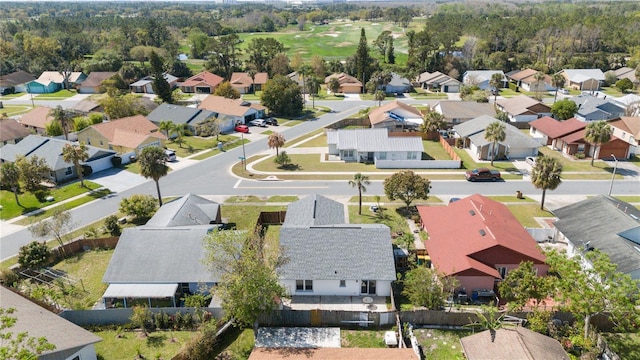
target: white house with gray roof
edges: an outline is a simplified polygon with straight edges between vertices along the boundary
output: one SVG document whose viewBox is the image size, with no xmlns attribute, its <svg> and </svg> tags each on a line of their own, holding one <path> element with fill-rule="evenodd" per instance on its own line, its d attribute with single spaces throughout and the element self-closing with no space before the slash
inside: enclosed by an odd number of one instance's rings
<svg viewBox="0 0 640 360">
<path fill-rule="evenodd" d="M 147 118 L 157 126 L 159 126 L 161 121 L 169 121 L 177 125 L 185 124 L 192 134 L 198 135 L 196 126 L 205 120 L 216 117 L 214 112 L 205 109 L 201 109 L 171 104 L 163 103 L 146 116 Z M 172 137 L 178 136 L 174 134 Z"/>
<path fill-rule="evenodd" d="M 508 80 L 502 70 L 468 70 L 463 75 L 463 84 L 469 86 L 476 86 L 482 90 L 487 90 L 491 88 L 490 83 L 492 78 L 495 73 L 501 75 L 501 79 L 502 85 L 499 87 L 503 88 L 507 85 Z"/>
<path fill-rule="evenodd" d="M 482 160 L 490 160 L 493 143 L 484 138 L 486 129 L 491 123 L 501 121 L 490 116 L 484 115 L 454 126 L 453 129 L 457 138 L 463 138 L 464 142 L 464 147 L 469 149 L 475 158 Z M 505 140 L 497 143 L 495 150 L 494 148 L 495 159 L 507 158 L 509 159 L 516 158 L 514 159 L 524 158 L 528 156 L 536 156 L 538 153 L 539 143 L 523 133 L 517 128 L 507 123 L 504 123 L 506 136 Z"/>
<path fill-rule="evenodd" d="M 424 150 L 421 137 L 417 136 L 405 137 L 391 137 L 387 129 L 381 128 L 374 128 L 370 129 L 340 129 L 336 131 L 327 131 L 328 154 L 338 156 L 342 161 L 376 162 L 379 160 L 390 160 L 394 161 L 407 160 L 421 160 L 421 155 Z"/>
<path fill-rule="evenodd" d="M 625 115 L 626 109 L 618 104 L 613 98 L 607 99 L 605 95 L 603 98 L 587 94 L 582 94 L 569 99 L 578 105 L 578 109 L 574 117 L 579 120 L 588 122 L 591 121 L 610 120 Z"/>
</svg>

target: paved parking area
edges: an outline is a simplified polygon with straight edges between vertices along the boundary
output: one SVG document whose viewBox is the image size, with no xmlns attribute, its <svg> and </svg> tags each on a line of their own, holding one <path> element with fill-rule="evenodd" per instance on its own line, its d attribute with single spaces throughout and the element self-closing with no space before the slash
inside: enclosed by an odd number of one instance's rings
<svg viewBox="0 0 640 360">
<path fill-rule="evenodd" d="M 143 183 L 149 180 L 137 174 L 132 173 L 128 171 L 116 168 L 112 168 L 96 173 L 89 177 L 89 180 L 109 189 L 113 192 L 120 192 Z"/>
</svg>

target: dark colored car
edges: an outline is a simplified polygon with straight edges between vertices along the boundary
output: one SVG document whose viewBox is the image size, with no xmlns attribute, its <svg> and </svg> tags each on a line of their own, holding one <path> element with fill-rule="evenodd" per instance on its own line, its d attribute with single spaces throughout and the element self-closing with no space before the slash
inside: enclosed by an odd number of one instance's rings
<svg viewBox="0 0 640 360">
<path fill-rule="evenodd" d="M 249 127 L 246 125 L 237 125 L 234 129 L 235 131 L 245 133 L 249 133 Z"/>
<path fill-rule="evenodd" d="M 272 117 L 269 117 L 265 119 L 265 123 L 268 125 L 272 125 L 277 126 L 278 124 L 278 120 Z"/>
<path fill-rule="evenodd" d="M 495 170 L 491 170 L 487 168 L 478 168 L 465 172 L 465 176 L 468 181 L 496 181 L 501 180 L 501 175 L 499 171 Z"/>
</svg>

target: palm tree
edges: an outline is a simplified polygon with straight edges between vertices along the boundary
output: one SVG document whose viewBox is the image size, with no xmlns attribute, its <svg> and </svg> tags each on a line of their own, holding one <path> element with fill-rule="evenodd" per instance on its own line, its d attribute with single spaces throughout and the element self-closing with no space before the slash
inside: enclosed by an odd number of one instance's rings
<svg viewBox="0 0 640 360">
<path fill-rule="evenodd" d="M 17 205 L 23 207 L 19 201 L 18 194 L 20 189 L 20 185 L 19 181 L 20 177 L 20 172 L 19 168 L 14 164 L 16 163 L 6 162 L 0 169 L 0 183 L 4 186 L 10 189 L 14 194 Z"/>
<path fill-rule="evenodd" d="M 82 142 L 78 145 L 72 145 L 68 143 L 64 145 L 62 153 L 63 160 L 68 163 L 73 163 L 76 170 L 77 175 L 80 180 L 81 186 L 84 187 L 83 171 L 82 167 L 80 163 L 86 161 L 89 157 L 86 145 Z"/>
<path fill-rule="evenodd" d="M 255 84 L 254 86 L 255 81 L 255 77 L 257 73 L 258 72 L 254 69 L 251 69 L 247 72 L 248 76 L 252 79 L 252 90 L 255 95 Z"/>
<path fill-rule="evenodd" d="M 552 76 L 551 82 L 552 80 L 552 85 L 555 89 L 554 102 L 558 99 L 557 98 L 558 89 L 563 87 L 564 86 L 566 81 L 565 77 L 561 74 L 557 73 Z"/>
<path fill-rule="evenodd" d="M 165 151 L 161 148 L 156 146 L 151 146 L 143 148 L 139 160 L 140 174 L 146 178 L 151 178 L 155 181 L 157 190 L 159 205 L 162 206 L 162 201 L 159 184 L 159 179 L 162 177 L 167 175 L 168 171 L 168 167 L 165 163 L 166 159 Z"/>
<path fill-rule="evenodd" d="M 306 81 L 308 76 L 312 73 L 312 68 L 308 65 L 303 65 L 298 69 L 298 73 L 301 78 L 302 76 L 303 82 L 303 97 L 307 92 Z"/>
<path fill-rule="evenodd" d="M 377 101 L 378 101 L 378 106 L 381 106 L 381 101 L 385 99 L 386 97 L 386 96 L 385 92 L 381 90 L 377 90 L 374 94 L 374 100 Z"/>
<path fill-rule="evenodd" d="M 161 121 L 158 126 L 159 130 L 164 132 L 168 139 L 170 137 L 170 133 L 172 130 L 173 126 L 174 126 L 172 121 L 168 120 L 164 120 L 166 121 Z"/>
<path fill-rule="evenodd" d="M 58 122 L 61 126 L 66 140 L 68 140 L 68 121 L 72 118 L 68 110 L 64 109 L 59 105 L 51 111 L 50 114 L 54 119 L 54 121 Z"/>
<path fill-rule="evenodd" d="M 559 186 L 561 182 L 562 164 L 557 158 L 541 155 L 536 160 L 531 173 L 531 180 L 533 185 L 538 189 L 542 189 L 541 211 L 544 207 L 545 198 L 547 189 L 554 190 Z"/>
<path fill-rule="evenodd" d="M 285 143 L 285 139 L 283 135 L 278 132 L 272 132 L 268 137 L 268 144 L 269 148 L 275 148 L 276 150 L 276 157 L 280 156 L 279 155 L 279 148 L 282 147 Z"/>
<path fill-rule="evenodd" d="M 171 132 L 176 134 L 176 138 L 174 142 L 178 143 L 180 148 L 182 148 L 183 138 L 188 128 L 186 124 L 182 123 L 184 124 L 173 124 L 171 128 Z"/>
<path fill-rule="evenodd" d="M 426 134 L 430 139 L 429 134 L 432 134 L 445 127 L 446 123 L 443 118 L 443 115 L 435 111 L 430 111 L 424 115 L 423 122 L 420 127 L 421 131 Z"/>
<path fill-rule="evenodd" d="M 585 140 L 594 145 L 596 148 L 591 159 L 591 167 L 594 163 L 594 159 L 599 155 L 601 145 L 605 143 L 609 142 L 612 134 L 612 129 L 609 124 L 605 121 L 596 121 L 588 124 L 585 130 Z"/>
<path fill-rule="evenodd" d="M 359 215 L 361 215 L 362 199 L 362 193 L 367 191 L 365 185 L 369 185 L 370 184 L 369 179 L 369 177 L 360 173 L 358 173 L 354 175 L 354 179 L 348 182 L 351 187 L 356 187 L 358 188 L 359 196 Z"/>
<path fill-rule="evenodd" d="M 315 76 L 311 76 L 308 80 L 308 86 L 310 95 L 312 99 L 312 106 L 315 110 L 315 98 L 317 95 L 320 87 L 320 83 L 319 79 Z"/>
<path fill-rule="evenodd" d="M 503 85 L 503 75 L 500 73 L 494 73 L 491 77 L 489 84 L 495 91 L 494 94 L 494 103 L 497 99 L 497 95 L 499 91 L 500 87 L 501 89 Z"/>
<path fill-rule="evenodd" d="M 539 71 L 539 72 L 535 73 L 533 77 L 536 82 L 536 94 L 537 100 L 541 100 L 542 96 L 542 91 L 544 91 L 544 85 L 545 75 L 544 73 Z"/>
<path fill-rule="evenodd" d="M 495 153 L 495 148 L 497 143 L 506 140 L 506 128 L 505 123 L 499 121 L 495 121 L 488 125 L 485 131 L 484 138 L 487 140 L 492 142 L 491 157 L 491 167 L 494 163 Z"/>
</svg>

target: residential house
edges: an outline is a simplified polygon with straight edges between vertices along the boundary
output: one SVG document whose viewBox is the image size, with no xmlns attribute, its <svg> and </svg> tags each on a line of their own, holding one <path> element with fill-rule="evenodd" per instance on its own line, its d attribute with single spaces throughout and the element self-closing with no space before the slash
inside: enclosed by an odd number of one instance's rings
<svg viewBox="0 0 640 360">
<path fill-rule="evenodd" d="M 613 99 L 609 99 L 605 96 L 602 98 L 588 94 L 581 94 L 581 95 L 570 98 L 579 108 L 574 116 L 579 120 L 588 121 L 610 120 L 625 115 L 625 108 L 616 103 Z"/>
<path fill-rule="evenodd" d="M 617 265 L 617 271 L 630 275 L 633 279 L 640 280 L 640 220 L 640 210 L 628 203 L 606 195 L 598 195 L 582 201 L 554 210 L 554 215 L 559 219 L 554 223 L 557 230 L 556 240 L 566 242 L 569 254 L 576 254 L 586 251 L 596 249 L 608 255 L 612 263 Z"/>
<path fill-rule="evenodd" d="M 118 119 L 93 125 L 82 130 L 77 134 L 79 141 L 83 141 L 88 145 L 94 146 L 105 149 L 113 150 L 119 154 L 122 158 L 122 162 L 126 164 L 133 158 L 138 157 L 143 148 L 150 146 L 155 146 L 164 147 L 167 137 L 159 131 L 158 127 L 141 114 L 135 116 Z"/>
<path fill-rule="evenodd" d="M 627 158 L 630 150 L 630 144 L 612 135 L 607 143 L 596 146 L 590 143 L 585 139 L 586 127 L 582 129 L 567 135 L 560 138 L 560 143 L 562 146 L 562 152 L 567 155 L 575 156 L 576 154 L 581 153 L 589 157 L 596 157 L 596 159 L 611 158 L 611 154 L 612 154 L 621 159 Z M 598 151 L 597 155 L 594 153 Z"/>
<path fill-rule="evenodd" d="M 441 114 L 449 126 L 458 124 L 483 115 L 494 117 L 497 115 L 493 104 L 485 103 L 480 103 L 473 101 L 445 101 L 440 101 L 434 106 L 433 110 Z"/>
<path fill-rule="evenodd" d="M 13 333 L 13 340 L 21 334 L 26 334 L 31 338 L 36 339 L 45 338 L 49 344 L 55 345 L 55 349 L 46 351 L 36 357 L 40 360 L 94 360 L 98 359 L 94 345 L 102 340 L 99 336 L 61 317 L 47 309 L 33 302 L 29 299 L 3 286 L 0 286 L 0 297 L 2 301 L 2 308 L 16 310 L 9 316 L 15 319 L 8 332 L 3 332 L 3 335 Z"/>
<path fill-rule="evenodd" d="M 62 72 L 54 71 L 44 71 L 36 80 L 32 81 L 27 84 L 27 92 L 37 94 L 46 93 L 52 93 L 65 88 L 65 81 L 68 81 L 68 87 L 73 88 L 77 86 L 87 78 L 86 74 L 79 72 L 71 72 L 66 80 Z"/>
<path fill-rule="evenodd" d="M 13 93 L 27 92 L 27 84 L 35 80 L 36 80 L 35 76 L 22 70 L 20 70 L 4 75 L 0 76 L 0 94 L 1 94 L 8 90 L 12 90 Z"/>
<path fill-rule="evenodd" d="M 553 150 L 562 150 L 565 144 L 561 140 L 562 138 L 585 128 L 587 124 L 585 122 L 572 118 L 562 121 L 554 119 L 548 116 L 546 116 L 529 123 L 530 127 L 530 131 L 529 133 L 532 138 L 538 140 L 543 145 L 550 145 Z"/>
<path fill-rule="evenodd" d="M 335 73 L 330 75 L 325 78 L 325 84 L 328 86 L 332 78 L 336 78 L 340 84 L 339 93 L 348 94 L 361 94 L 363 85 L 358 79 L 343 72 L 344 73 Z"/>
<path fill-rule="evenodd" d="M 266 72 L 259 72 L 252 78 L 248 72 L 234 72 L 230 79 L 230 83 L 233 88 L 237 90 L 240 94 L 255 93 L 255 91 L 260 91 L 270 78 Z"/>
<path fill-rule="evenodd" d="M 404 131 L 404 129 L 415 129 L 423 123 L 423 115 L 418 109 L 411 105 L 395 100 L 394 100 L 370 111 L 368 115 L 372 128 L 385 128 L 391 131 Z"/>
<path fill-rule="evenodd" d="M 201 102 L 198 108 L 211 111 L 219 120 L 220 132 L 226 132 L 233 131 L 234 126 L 238 124 L 247 124 L 252 120 L 265 117 L 266 108 L 262 105 L 253 103 L 240 99 L 229 99 L 221 96 L 209 95 Z"/>
<path fill-rule="evenodd" d="M 599 90 L 601 85 L 605 80 L 604 73 L 599 69 L 563 69 L 558 73 L 565 77 L 567 86 L 576 90 L 591 91 Z"/>
<path fill-rule="evenodd" d="M 460 341 L 465 359 L 472 360 L 484 360 L 488 359 L 497 360 L 527 359 L 530 360 L 569 360 L 570 358 L 559 341 L 555 339 L 520 326 L 511 328 L 505 327 L 493 330 L 487 330 L 461 338 Z"/>
<path fill-rule="evenodd" d="M 291 296 L 391 296 L 391 283 L 396 280 L 395 268 L 390 230 L 387 226 L 380 224 L 347 224 L 343 205 L 319 195 L 313 195 L 291 203 L 288 208 L 284 223 L 280 231 L 280 244 L 288 261 L 278 269 L 280 282 Z"/>
<path fill-rule="evenodd" d="M 535 75 L 540 71 L 528 68 L 524 70 L 515 70 L 506 74 L 506 77 L 518 87 L 526 91 L 531 92 L 539 92 L 552 91 L 556 89 L 552 85 L 552 81 L 550 76 L 544 73 L 544 78 L 541 80 L 537 80 Z"/>
<path fill-rule="evenodd" d="M 46 124 L 54 120 L 53 116 L 50 115 L 53 109 L 49 107 L 39 106 L 22 115 L 19 119 L 20 124 L 21 124 L 31 131 L 40 134 L 46 134 Z"/>
<path fill-rule="evenodd" d="M 463 146 L 469 149 L 472 154 L 478 159 L 483 160 L 489 160 L 493 157 L 491 152 L 493 149 L 494 159 L 513 159 L 524 158 L 528 156 L 536 156 L 538 152 L 539 143 L 523 133 L 517 128 L 505 122 L 505 132 L 506 136 L 505 140 L 497 143 L 495 149 L 493 147 L 493 142 L 485 139 L 485 130 L 490 124 L 499 120 L 489 116 L 484 115 L 454 126 L 455 136 L 463 139 Z"/>
<path fill-rule="evenodd" d="M 615 75 L 618 80 L 621 80 L 625 78 L 629 79 L 633 83 L 637 85 L 640 81 L 636 76 L 635 72 L 636 70 L 632 68 L 628 67 L 621 67 L 621 68 L 614 70 Z"/>
<path fill-rule="evenodd" d="M 391 137 L 386 129 L 339 129 L 339 130 L 327 132 L 328 154 L 337 156 L 344 161 L 355 161 L 369 163 L 376 163 L 380 160 L 390 160 L 394 161 L 409 160 L 421 160 L 421 156 L 424 151 L 424 147 L 420 136 L 400 137 Z M 406 169 L 406 163 L 403 162 L 404 166 L 398 166 Z"/>
<path fill-rule="evenodd" d="M 615 99 L 615 102 L 619 105 L 625 108 L 625 114 L 623 115 L 639 117 L 640 115 L 640 96 L 633 94 L 629 94 Z"/>
<path fill-rule="evenodd" d="M 544 256 L 536 242 L 504 204 L 481 195 L 475 194 L 444 206 L 416 206 L 421 219 L 421 226 L 428 234 L 428 239 L 424 243 L 434 269 L 446 276 L 454 276 L 459 282 L 459 290 L 464 289 L 468 295 L 477 289 L 493 290 L 497 282 L 501 281 L 509 271 L 517 268 L 522 261 L 532 261 L 539 277 L 545 276 L 548 270 Z"/>
<path fill-rule="evenodd" d="M 207 266 L 206 261 L 207 254 L 204 239 L 216 226 L 210 223 L 220 221 L 220 204 L 192 194 L 188 194 L 180 198 L 164 204 L 145 226 L 124 229 L 113 254 L 102 280 L 108 287 L 103 296 L 103 302 L 105 309 L 119 306 L 130 307 L 136 304 L 144 304 L 150 307 L 173 307 L 180 306 L 180 298 L 185 294 L 201 293 L 208 294 L 210 289 L 218 282 L 221 274 Z"/>
<path fill-rule="evenodd" d="M 15 120 L 7 118 L 2 118 L 0 121 L 0 147 L 9 144 L 15 144 L 19 142 L 24 138 L 31 134 L 31 131 L 25 127 Z"/>
<path fill-rule="evenodd" d="M 288 74 L 287 75 L 288 78 L 298 84 L 299 87 L 302 93 L 308 93 L 308 89 L 305 88 L 305 82 L 304 77 L 300 75 L 297 71 L 295 71 Z"/>
<path fill-rule="evenodd" d="M 396 73 L 392 73 L 391 81 L 385 85 L 383 90 L 388 94 L 396 94 L 400 95 L 401 94 L 410 92 L 413 88 L 410 80 Z"/>
<path fill-rule="evenodd" d="M 636 116 L 636 117 L 623 116 L 616 120 L 610 121 L 609 124 L 613 131 L 612 135 L 617 138 L 622 140 L 628 143 L 630 147 L 627 156 L 624 158 L 628 158 L 634 154 L 636 155 L 640 155 L 640 117 Z"/>
<path fill-rule="evenodd" d="M 117 72 L 97 72 L 95 71 L 90 73 L 84 81 L 80 84 L 78 88 L 78 92 L 82 94 L 94 94 L 103 93 L 105 90 L 102 85 L 103 81 L 107 80 L 116 75 L 117 75 Z"/>
<path fill-rule="evenodd" d="M 98 103 L 94 101 L 86 99 L 85 98 L 69 109 L 73 111 L 81 114 L 86 115 L 97 112 L 102 113 L 104 112 L 104 108 Z"/>
<path fill-rule="evenodd" d="M 416 81 L 417 85 L 421 87 L 430 91 L 442 92 L 447 93 L 459 93 L 462 83 L 456 79 L 437 71 L 433 73 L 425 72 L 419 75 Z"/>
<path fill-rule="evenodd" d="M 32 156 L 37 156 L 45 161 L 45 162 L 52 170 L 50 177 L 54 182 L 58 183 L 77 178 L 77 172 L 73 163 L 64 161 L 62 154 L 64 146 L 72 142 L 36 135 L 29 135 L 18 143 L 5 145 L 2 149 L 0 156 L 1 162 L 15 162 L 19 156 L 24 156 L 28 158 Z M 91 168 L 91 173 L 97 172 L 113 167 L 111 159 L 116 155 L 114 151 L 106 150 L 91 146 L 87 146 L 88 159 L 80 164 Z"/>
<path fill-rule="evenodd" d="M 498 99 L 495 104 L 498 110 L 506 113 L 511 122 L 528 122 L 544 116 L 551 116 L 551 107 L 526 95 L 520 95 L 512 98 Z"/>
<path fill-rule="evenodd" d="M 198 135 L 196 126 L 207 119 L 216 118 L 213 112 L 205 109 L 201 109 L 171 104 L 163 103 L 158 106 L 157 108 L 147 115 L 147 118 L 156 125 L 159 126 L 162 121 L 170 121 L 174 124 L 185 124 L 191 133 Z"/>
<path fill-rule="evenodd" d="M 139 80 L 129 85 L 131 92 L 135 93 L 139 93 L 154 94 L 153 86 L 154 76 L 145 76 Z M 162 77 L 166 80 L 170 87 L 172 89 L 176 87 L 178 82 L 178 78 L 168 73 L 164 73 Z"/>
<path fill-rule="evenodd" d="M 508 81 L 503 71 L 501 70 L 468 70 L 463 75 L 463 84 L 467 86 L 476 86 L 482 90 L 490 90 L 491 88 L 490 84 L 492 76 L 495 74 L 500 74 L 502 78 L 502 83 L 500 87 L 505 88 Z"/>
<path fill-rule="evenodd" d="M 224 80 L 223 78 L 217 75 L 207 71 L 204 71 L 185 80 L 180 86 L 181 91 L 184 93 L 213 94 L 218 85 L 220 85 Z"/>
</svg>

